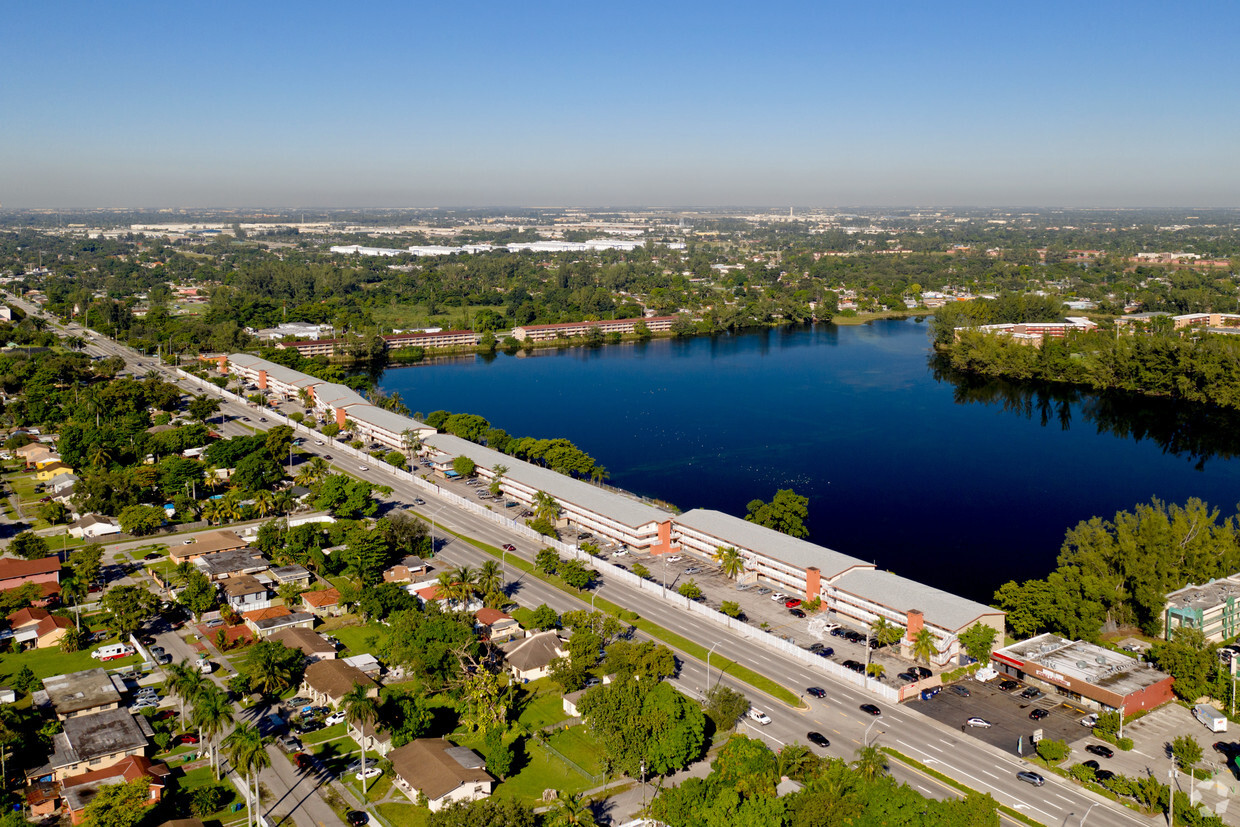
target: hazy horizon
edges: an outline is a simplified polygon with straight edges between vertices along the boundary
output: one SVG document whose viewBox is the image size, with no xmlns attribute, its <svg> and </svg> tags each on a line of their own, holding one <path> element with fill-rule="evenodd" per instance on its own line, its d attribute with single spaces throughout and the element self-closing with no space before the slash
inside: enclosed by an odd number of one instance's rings
<svg viewBox="0 0 1240 827">
<path fill-rule="evenodd" d="M 383 1 L 357 11 L 330 3 L 270 3 L 235 11 L 131 2 L 104 9 L 82 2 L 12 6 L 0 61 L 7 81 L 0 89 L 0 202 L 6 209 L 145 204 L 140 209 L 367 207 L 390 204 L 529 207 L 578 204 L 690 205 L 711 208 L 752 204 L 998 207 L 1086 204 L 1107 208 L 1228 208 L 1240 204 L 1240 158 L 1234 136 L 1240 123 L 1233 87 L 1240 60 L 1230 38 L 1240 20 L 1236 4 L 1204 4 L 1174 9 L 1152 3 L 1048 3 L 1022 9 L 967 2 L 902 8 L 797 2 L 762 8 L 704 3 L 606 9 L 552 2 L 531 8 L 485 3 L 416 7 Z"/>
</svg>

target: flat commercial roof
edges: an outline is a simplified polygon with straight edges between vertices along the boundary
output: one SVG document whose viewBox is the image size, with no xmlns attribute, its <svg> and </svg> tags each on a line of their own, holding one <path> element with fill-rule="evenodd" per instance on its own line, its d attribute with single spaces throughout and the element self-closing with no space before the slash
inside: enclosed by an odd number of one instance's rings
<svg viewBox="0 0 1240 827">
<path fill-rule="evenodd" d="M 405 430 L 419 431 L 435 431 L 430 426 L 411 418 L 368 404 L 364 406 L 359 406 L 348 411 L 348 416 L 355 421 L 370 424 L 401 435 Z"/>
<path fill-rule="evenodd" d="M 478 465 L 489 469 L 498 463 L 508 467 L 505 477 L 546 493 L 563 502 L 570 503 L 603 516 L 631 528 L 672 520 L 672 513 L 643 502 L 629 495 L 595 486 L 451 435 L 437 434 L 423 439 L 423 443 L 453 456 L 465 455 Z"/>
<path fill-rule="evenodd" d="M 994 652 L 994 656 L 1039 665 L 1072 679 L 1098 687 L 1121 696 L 1126 696 L 1167 679 L 1168 675 L 1143 662 L 1085 641 L 1071 641 L 1051 633 L 1047 633 Z"/>
<path fill-rule="evenodd" d="M 832 584 L 836 588 L 878 604 L 903 612 L 916 609 L 922 611 L 926 621 L 940 628 L 955 632 L 963 630 L 984 615 L 1003 615 L 1002 611 L 889 572 L 875 569 L 851 571 Z"/>
<path fill-rule="evenodd" d="M 1174 608 L 1204 610 L 1226 603 L 1229 598 L 1240 598 L 1240 575 L 1233 575 L 1229 577 L 1217 579 L 1201 585 L 1192 584 L 1168 594 L 1166 599 L 1169 606 Z"/>
<path fill-rule="evenodd" d="M 743 548 L 801 568 L 818 567 L 823 578 L 830 579 L 856 567 L 872 568 L 873 564 L 807 541 L 795 538 L 723 512 L 707 509 L 694 509 L 674 517 L 676 524 L 708 534 L 719 539 L 721 545 Z"/>
<path fill-rule="evenodd" d="M 324 405 L 332 407 L 347 407 L 353 405 L 369 405 L 368 401 L 357 392 L 346 386 L 335 383 L 325 383 L 314 386 L 314 394 L 316 402 L 320 402 Z"/>
<path fill-rule="evenodd" d="M 85 716 L 67 719 L 63 724 L 63 731 L 58 738 L 58 747 L 67 748 L 57 751 L 63 762 L 55 765 L 70 764 L 102 757 L 120 752 L 147 747 L 148 740 L 132 714 L 124 709 L 114 709 Z"/>
</svg>

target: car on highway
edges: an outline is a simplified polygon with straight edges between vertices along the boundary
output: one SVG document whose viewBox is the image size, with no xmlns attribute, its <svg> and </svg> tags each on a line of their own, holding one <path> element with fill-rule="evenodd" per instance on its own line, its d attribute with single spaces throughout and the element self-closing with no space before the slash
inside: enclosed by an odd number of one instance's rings
<svg viewBox="0 0 1240 827">
<path fill-rule="evenodd" d="M 993 725 L 989 721 L 983 718 L 975 716 L 967 719 L 966 723 L 969 727 L 982 728 L 989 728 Z"/>
<path fill-rule="evenodd" d="M 825 691 L 819 687 L 812 686 L 807 688 L 807 694 L 813 697 L 817 698 L 821 698 L 825 697 Z"/>
<path fill-rule="evenodd" d="M 1028 717 L 1032 720 L 1041 720 L 1049 716 L 1049 712 L 1044 709 L 1035 709 L 1030 712 Z"/>
<path fill-rule="evenodd" d="M 330 461 L 333 460 L 333 456 L 329 454 L 324 454 L 322 459 Z"/>
<path fill-rule="evenodd" d="M 1002 691 L 1006 692 L 1014 690 L 1020 686 L 1019 682 L 1012 680 L 1003 680 L 998 684 L 998 688 Z"/>
<path fill-rule="evenodd" d="M 816 745 L 823 748 L 829 747 L 830 743 L 828 739 L 820 733 L 816 731 L 807 732 L 807 740 Z"/>
<path fill-rule="evenodd" d="M 505 544 L 501 547 L 506 551 L 511 552 L 516 552 L 516 547 L 512 544 Z"/>
<path fill-rule="evenodd" d="M 968 688 L 960 685 L 954 685 L 950 688 L 952 692 L 962 697 L 971 697 L 971 693 Z"/>
<path fill-rule="evenodd" d="M 786 600 L 785 601 L 785 608 L 796 608 L 802 605 L 802 600 L 795 598 L 791 598 Z"/>
<path fill-rule="evenodd" d="M 748 712 L 747 715 L 750 719 L 762 725 L 767 725 L 771 723 L 772 719 L 764 712 L 755 708 L 751 708 Z"/>
<path fill-rule="evenodd" d="M 318 446 L 323 446 L 324 444 L 321 440 L 316 440 L 315 439 L 314 444 Z"/>
<path fill-rule="evenodd" d="M 879 707 L 873 704 L 866 703 L 859 706 L 860 710 L 874 716 L 881 716 L 881 711 Z"/>
<path fill-rule="evenodd" d="M 1085 751 L 1103 758 L 1111 759 L 1114 755 L 1114 751 L 1110 748 L 1106 746 L 1097 744 L 1090 744 L 1085 747 Z"/>
<path fill-rule="evenodd" d="M 359 465 L 359 470 L 365 472 L 370 470 L 367 466 L 363 465 Z"/>
<path fill-rule="evenodd" d="M 260 417 L 259 421 L 261 422 L 265 422 L 268 420 L 264 417 Z"/>
<path fill-rule="evenodd" d="M 1020 780 L 1033 785 L 1040 787 L 1045 784 L 1045 779 L 1040 775 L 1036 773 L 1028 771 L 1021 771 L 1016 774 L 1016 777 Z"/>
<path fill-rule="evenodd" d="M 379 768 L 374 766 L 368 766 L 365 770 L 355 773 L 355 779 L 359 781 L 367 780 L 375 778 L 381 775 L 383 771 Z"/>
<path fill-rule="evenodd" d="M 413 501 L 414 505 L 425 505 L 426 501 L 419 497 L 415 497 Z"/>
<path fill-rule="evenodd" d="M 802 610 L 798 608 L 793 608 L 788 610 L 791 615 L 797 618 L 806 618 L 806 613 Z"/>
</svg>

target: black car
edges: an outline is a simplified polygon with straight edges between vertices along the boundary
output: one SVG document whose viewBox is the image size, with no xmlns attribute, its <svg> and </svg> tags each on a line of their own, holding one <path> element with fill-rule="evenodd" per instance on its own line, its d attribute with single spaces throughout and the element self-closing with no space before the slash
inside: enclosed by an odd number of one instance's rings
<svg viewBox="0 0 1240 827">
<path fill-rule="evenodd" d="M 1114 778 L 1115 774 L 1111 771 L 1104 769 L 1100 769 L 1095 772 L 1095 778 L 1099 781 L 1107 781 Z"/>
<path fill-rule="evenodd" d="M 834 655 L 834 649 L 831 647 L 825 647 L 817 652 L 818 655 L 822 657 L 830 657 Z"/>
<path fill-rule="evenodd" d="M 350 827 L 360 827 L 367 824 L 369 820 L 368 814 L 364 812 L 355 810 L 348 813 L 346 819 Z"/>
<path fill-rule="evenodd" d="M 1088 760 L 1083 762 L 1082 761 L 1082 766 L 1088 767 L 1096 772 L 1101 768 L 1098 762 L 1094 760 Z"/>
<path fill-rule="evenodd" d="M 1019 687 L 1020 683 L 1017 681 L 1011 680 L 1003 680 L 998 684 L 998 688 L 1002 691 L 1011 691 Z"/>
<path fill-rule="evenodd" d="M 1039 697 L 1044 693 L 1035 687 L 1027 687 L 1021 694 L 1021 696 L 1027 699 L 1035 699 Z"/>
<path fill-rule="evenodd" d="M 815 642 L 808 647 L 808 651 L 815 653 L 819 653 L 825 648 L 824 644 L 819 642 Z"/>
<path fill-rule="evenodd" d="M 1030 712 L 1028 717 L 1033 720 L 1041 720 L 1045 718 L 1049 715 L 1048 711 L 1044 709 L 1035 709 Z"/>
<path fill-rule="evenodd" d="M 1114 756 L 1114 751 L 1105 745 L 1092 744 L 1085 747 L 1085 750 L 1090 753 L 1100 757 L 1109 759 Z"/>
<path fill-rule="evenodd" d="M 928 678 L 932 677 L 933 673 L 930 669 L 922 666 L 914 665 L 908 670 L 917 674 L 922 678 Z"/>
<path fill-rule="evenodd" d="M 899 673 L 897 677 L 902 680 L 909 682 L 916 682 L 920 678 L 911 672 L 905 672 Z"/>
<path fill-rule="evenodd" d="M 953 685 L 950 690 L 956 694 L 963 697 L 971 697 L 971 693 L 968 688 L 960 685 Z"/>
<path fill-rule="evenodd" d="M 799 618 L 805 618 L 806 616 L 805 612 L 798 608 L 789 609 L 789 613 L 793 616 Z"/>
<path fill-rule="evenodd" d="M 138 637 L 138 642 L 145 646 L 150 646 L 154 645 L 156 640 L 154 636 L 147 635 L 143 635 Z"/>
<path fill-rule="evenodd" d="M 807 739 L 812 743 L 823 748 L 829 747 L 830 743 L 828 739 L 820 733 L 815 731 L 807 732 Z"/>
<path fill-rule="evenodd" d="M 821 698 L 825 697 L 825 692 L 822 688 L 818 687 L 808 687 L 806 691 L 810 696 L 817 698 Z"/>
<path fill-rule="evenodd" d="M 856 643 L 864 640 L 865 636 L 855 631 L 849 631 L 845 634 L 845 638 L 851 642 Z"/>
<path fill-rule="evenodd" d="M 847 631 L 839 627 L 830 630 L 830 634 L 833 636 L 844 637 Z"/>
<path fill-rule="evenodd" d="M 846 668 L 856 672 L 864 672 L 864 665 L 854 660 L 845 660 L 842 665 Z"/>
<path fill-rule="evenodd" d="M 860 710 L 874 716 L 881 716 L 881 711 L 879 707 L 869 703 L 860 705 Z"/>
</svg>

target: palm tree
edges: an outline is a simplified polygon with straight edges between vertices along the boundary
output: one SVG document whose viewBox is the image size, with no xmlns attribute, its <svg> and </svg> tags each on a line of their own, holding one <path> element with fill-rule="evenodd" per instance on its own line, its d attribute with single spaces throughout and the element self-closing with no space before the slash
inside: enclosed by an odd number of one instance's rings
<svg viewBox="0 0 1240 827">
<path fill-rule="evenodd" d="M 917 634 L 914 639 L 912 649 L 915 660 L 921 660 L 929 664 L 931 659 L 938 651 L 937 644 L 933 634 L 929 629 L 923 627 Z"/>
<path fill-rule="evenodd" d="M 274 493 L 273 500 L 273 508 L 275 513 L 282 515 L 289 513 L 293 508 L 295 501 L 292 492 L 287 489 L 283 489 Z"/>
<path fill-rule="evenodd" d="M 247 815 L 247 827 L 252 817 L 255 824 L 261 823 L 261 803 L 258 793 L 257 777 L 260 770 L 271 765 L 270 757 L 266 750 L 264 739 L 255 726 L 251 724 L 242 724 L 235 729 L 223 741 L 226 756 L 234 769 L 247 777 L 247 801 L 249 805 Z"/>
<path fill-rule="evenodd" d="M 609 478 L 609 471 L 603 466 L 595 464 L 591 469 L 590 476 L 592 481 L 596 483 L 600 483 Z"/>
<path fill-rule="evenodd" d="M 592 810 L 583 800 L 583 793 L 561 795 L 556 804 L 548 813 L 551 817 L 549 824 L 559 827 L 596 827 L 597 823 Z"/>
<path fill-rule="evenodd" d="M 871 781 L 883 775 L 887 769 L 887 764 L 884 753 L 876 746 L 868 746 L 858 749 L 856 759 L 853 764 L 853 768 L 865 779 Z"/>
<path fill-rule="evenodd" d="M 171 579 L 182 586 L 186 585 L 191 575 L 191 573 L 198 570 L 192 562 L 184 561 L 175 566 L 173 570 Z"/>
<path fill-rule="evenodd" d="M 177 697 L 180 708 L 180 717 L 182 728 L 186 728 L 185 705 L 187 701 L 192 703 L 207 683 L 206 679 L 199 670 L 195 668 L 186 660 L 178 664 L 170 664 L 165 667 L 167 678 L 166 683 L 171 693 Z"/>
<path fill-rule="evenodd" d="M 209 499 L 205 501 L 201 510 L 201 517 L 210 525 L 218 524 L 220 519 L 221 501 L 216 499 Z"/>
<path fill-rule="evenodd" d="M 271 648 L 264 647 L 256 649 L 248 664 L 252 684 L 263 696 L 275 696 L 289 687 L 293 681 L 294 673 L 292 665 L 281 657 L 280 647 Z"/>
<path fill-rule="evenodd" d="M 233 708 L 225 692 L 213 684 L 207 683 L 194 699 L 192 720 L 200 732 L 200 738 L 204 738 L 210 744 L 212 768 L 215 780 L 219 781 L 219 770 L 217 740 L 225 727 L 233 722 Z"/>
<path fill-rule="evenodd" d="M 815 756 L 806 745 L 794 743 L 785 746 L 778 752 L 779 772 L 781 776 L 786 776 L 798 780 L 802 780 L 817 763 Z"/>
<path fill-rule="evenodd" d="M 899 639 L 903 629 L 891 623 L 885 618 L 879 615 L 870 626 L 871 636 L 883 646 L 893 643 Z"/>
<path fill-rule="evenodd" d="M 469 602 L 478 590 L 476 584 L 479 575 L 465 565 L 454 570 L 441 573 L 437 580 L 440 596 L 453 606 L 462 609 L 468 606 Z"/>
<path fill-rule="evenodd" d="M 745 560 L 736 548 L 719 546 L 712 557 L 719 564 L 721 572 L 727 577 L 735 579 L 745 570 Z"/>
<path fill-rule="evenodd" d="M 222 500 L 218 501 L 219 505 L 217 513 L 217 517 L 221 523 L 238 521 L 242 515 L 239 497 L 233 491 Z"/>
<path fill-rule="evenodd" d="M 316 456 L 304 465 L 295 478 L 294 482 L 299 485 L 310 487 L 320 481 L 330 473 L 330 465 L 320 457 Z"/>
<path fill-rule="evenodd" d="M 111 450 L 103 444 L 99 444 L 92 449 L 88 461 L 91 466 L 97 468 L 102 468 L 107 466 L 113 458 Z"/>
<path fill-rule="evenodd" d="M 422 440 L 420 434 L 412 429 L 407 429 L 401 432 L 401 440 L 406 450 L 411 466 L 413 462 L 413 455 L 421 451 L 422 445 Z"/>
<path fill-rule="evenodd" d="M 363 802 L 365 802 L 366 785 L 365 748 L 365 740 L 364 726 L 373 725 L 377 718 L 378 712 L 377 705 L 374 698 L 369 695 L 367 687 L 358 684 L 343 696 L 340 703 L 341 708 L 349 725 L 358 730 L 358 741 L 360 745 Z"/>
<path fill-rule="evenodd" d="M 559 516 L 561 509 L 560 505 L 554 497 L 541 490 L 535 493 L 532 502 L 536 520 L 546 520 L 553 523 Z"/>
<path fill-rule="evenodd" d="M 274 494 L 270 491 L 266 490 L 262 490 L 255 493 L 254 500 L 254 507 L 261 518 L 267 518 L 274 510 Z"/>
<path fill-rule="evenodd" d="M 487 488 L 492 495 L 498 496 L 502 489 L 502 485 L 504 474 L 510 469 L 499 462 L 492 467 L 493 476 Z"/>
</svg>

